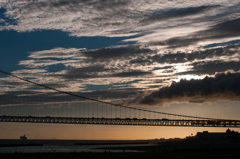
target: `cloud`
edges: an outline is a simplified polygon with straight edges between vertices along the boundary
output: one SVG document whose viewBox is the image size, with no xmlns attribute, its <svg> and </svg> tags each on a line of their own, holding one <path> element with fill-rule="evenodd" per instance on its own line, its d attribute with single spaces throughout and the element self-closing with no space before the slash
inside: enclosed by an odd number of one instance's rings
<svg viewBox="0 0 240 159">
<path fill-rule="evenodd" d="M 203 78 L 206 74 L 213 75 L 218 72 L 224 72 L 228 70 L 238 71 L 239 65 L 239 45 L 233 45 L 216 48 L 203 49 L 189 52 L 173 52 L 163 53 L 138 45 L 124 45 L 126 46 L 111 47 L 89 50 L 78 50 L 78 48 L 70 48 L 66 49 L 60 48 L 40 51 L 30 53 L 29 57 L 33 59 L 21 61 L 20 64 L 30 67 L 42 67 L 45 69 L 37 69 L 21 70 L 14 72 L 18 75 L 26 77 L 34 77 L 36 82 L 41 81 L 42 83 L 55 88 L 72 92 L 88 90 L 91 84 L 91 91 L 95 88 L 108 89 L 112 89 L 116 84 L 134 81 L 139 79 L 143 80 L 128 85 L 124 84 L 118 87 L 129 88 L 138 88 L 151 90 L 168 85 L 173 81 L 177 81 L 183 78 L 191 79 L 192 78 Z M 4 81 L 6 82 L 1 84 L 7 84 L 8 88 L 3 92 L 22 90 L 32 90 L 41 91 L 37 88 L 32 86 L 22 85 L 13 81 Z M 58 54 L 58 49 L 60 53 L 64 52 L 72 56 L 67 59 L 60 60 L 38 59 L 46 57 L 46 53 Z M 51 72 L 51 69 L 46 70 L 46 66 L 54 65 L 55 64 L 61 64 L 71 67 L 65 68 L 58 72 Z M 15 87 L 15 89 L 9 88 L 11 87 Z M 93 87 L 96 85 L 100 87 Z"/>
<path fill-rule="evenodd" d="M 240 71 L 240 62 L 238 61 L 232 61 L 228 62 L 220 61 L 216 60 L 218 61 L 214 61 L 204 62 L 206 61 L 201 62 L 197 62 L 192 64 L 193 66 L 193 68 L 189 71 L 178 73 L 178 75 L 189 74 L 206 74 L 213 75 L 217 72 L 224 72 L 228 70 Z"/>
<path fill-rule="evenodd" d="M 77 67 L 75 68 L 90 66 L 94 64 L 105 65 L 110 65 L 107 67 L 113 67 L 113 65 L 123 64 L 129 60 L 130 59 L 135 58 L 138 56 L 146 56 L 152 54 L 156 54 L 158 50 L 152 50 L 139 45 L 122 45 L 124 46 L 113 47 L 109 47 L 91 50 L 88 50 L 76 48 L 70 48 L 66 49 L 62 48 L 55 48 L 53 49 L 33 52 L 32 51 L 28 57 L 34 59 L 27 60 L 23 60 L 19 62 L 19 65 L 24 65 L 31 68 L 48 66 L 53 65 L 62 64 L 67 67 L 69 66 L 72 67 Z M 58 60 L 52 60 L 52 58 L 58 58 Z"/>
<path fill-rule="evenodd" d="M 50 93 L 46 92 L 44 93 L 35 91 L 33 92 L 29 90 L 24 90 L 26 91 L 21 91 L 7 92 L 6 94 L 2 95 L 1 94 L 1 98 L 5 98 L 6 100 L 0 102 L 0 106 L 4 106 L 21 105 L 36 105 L 43 104 L 56 103 L 56 99 L 59 102 L 65 102 L 73 100 L 73 99 L 65 95 L 60 95 L 57 93 Z"/>
<path fill-rule="evenodd" d="M 203 45 L 207 44 L 224 42 L 229 41 L 232 37 L 232 40 L 240 38 L 240 34 L 239 27 L 238 27 L 240 24 L 240 18 L 236 18 L 238 19 L 229 20 L 215 25 L 210 27 L 209 29 L 204 30 L 193 33 L 186 36 L 174 37 L 164 41 L 156 42 L 150 42 L 149 45 L 160 45 L 165 46 L 168 48 L 176 48 L 185 47 L 191 45 Z"/>
<path fill-rule="evenodd" d="M 28 59 L 20 61 L 19 65 L 33 69 L 18 70 L 12 73 L 55 88 L 59 89 L 91 96 L 96 99 L 103 95 L 102 99 L 107 99 L 107 92 L 111 94 L 109 98 L 124 98 L 128 95 L 135 95 L 144 90 L 151 90 L 163 87 L 175 80 L 188 75 L 193 79 L 195 74 L 200 75 L 206 74 L 213 75 L 217 72 L 223 72 L 230 69 L 236 72 L 239 67 L 239 45 L 207 49 L 199 48 L 199 46 L 207 46 L 204 44 L 226 41 L 230 39 L 239 38 L 240 34 L 238 27 L 240 23 L 238 12 L 240 3 L 239 0 L 234 0 L 226 2 L 225 0 L 197 1 L 187 0 L 183 4 L 176 0 L 164 0 L 160 1 L 152 0 L 146 1 L 124 0 L 111 1 L 99 0 L 43 0 L 39 1 L 17 0 L 10 1 L 1 1 L 0 6 L 4 12 L 1 17 L 0 22 L 0 30 L 14 30 L 20 32 L 26 32 L 38 30 L 60 30 L 69 33 L 70 36 L 106 36 L 107 37 L 137 35 L 131 40 L 138 44 L 130 45 L 113 46 L 89 50 L 82 48 L 64 48 L 58 47 L 47 50 L 42 50 L 29 53 Z M 52 102 L 51 97 L 57 95 L 37 87 L 28 85 L 8 78 L 0 81 L 1 86 L 5 86 L 3 95 L 9 95 L 9 97 L 13 97 L 17 100 L 9 102 L 13 104 L 27 102 L 32 103 L 43 103 L 45 98 L 47 104 Z M 189 97 L 182 98 L 178 101 L 195 101 Z M 91 91 L 95 86 L 106 90 L 98 91 Z M 187 47 L 187 50 L 175 51 L 174 48 Z M 62 99 L 58 97 L 60 102 L 71 101 L 74 99 Z M 114 89 L 116 87 L 123 87 L 126 91 Z M 193 49 L 187 46 L 194 45 Z M 42 94 L 45 91 L 48 97 Z"/>
<path fill-rule="evenodd" d="M 78 68 L 74 69 L 66 70 L 64 74 L 60 74 L 56 75 L 56 77 L 60 77 L 69 80 L 80 80 L 88 78 L 108 78 L 123 77 L 121 78 L 128 77 L 143 77 L 147 75 L 151 75 L 152 73 L 147 71 L 137 70 L 126 70 L 124 71 L 120 69 L 116 69 L 110 68 L 112 69 L 107 68 L 103 65 L 91 65 L 93 66 Z M 53 76 L 55 76 L 54 74 Z"/>
<path fill-rule="evenodd" d="M 183 78 L 191 79 L 192 78 L 203 78 L 204 76 L 195 77 L 195 75 L 212 75 L 218 72 L 223 72 L 227 70 L 233 70 L 238 71 L 239 65 L 236 59 L 239 57 L 239 45 L 233 45 L 216 48 L 211 48 L 188 52 L 179 52 L 175 53 L 171 52 L 161 54 L 154 50 L 137 45 L 124 45 L 126 46 L 111 47 L 92 50 L 80 50 L 73 48 L 64 49 L 60 48 L 47 50 L 30 53 L 29 57 L 33 58 L 35 57 L 38 59 L 20 61 L 20 64 L 30 67 L 42 67 L 45 69 L 37 69 L 21 70 L 13 72 L 20 76 L 29 77 L 34 77 L 36 82 L 41 81 L 45 84 L 62 90 L 66 90 L 71 92 L 88 90 L 89 85 L 102 85 L 101 89 L 111 89 L 110 85 L 116 85 L 120 83 L 128 82 L 141 79 L 144 81 L 128 85 L 124 84 L 118 87 L 133 88 L 139 88 L 152 90 L 161 86 L 165 86 L 169 84 L 173 81 L 177 81 Z M 46 54 L 52 52 L 57 53 L 58 49 L 62 53 L 65 49 L 66 54 L 71 54 L 71 58 L 64 60 L 48 60 L 50 59 L 37 60 L 42 57 L 45 58 Z M 1 84 L 6 84 L 9 86 L 8 91 L 25 90 L 39 90 L 39 88 L 31 87 L 27 86 L 21 87 L 21 83 L 13 83 L 16 81 L 4 81 L 6 82 Z M 62 64 L 66 66 L 72 66 L 57 72 L 51 72 L 51 69 L 46 70 L 46 66 L 54 65 L 55 64 Z M 73 56 L 71 49 L 72 50 L 76 51 Z M 10 89 L 10 87 L 16 87 L 16 89 Z M 236 61 L 230 61 L 234 59 Z"/>
<path fill-rule="evenodd" d="M 239 2 L 234 0 L 227 2 L 223 0 L 203 1 L 193 1 L 189 0 L 184 3 L 180 3 L 174 0 L 172 1 L 164 0 L 160 2 L 155 0 L 144 1 L 126 0 L 109 1 L 95 0 L 91 0 L 87 1 L 83 0 L 40 0 L 42 1 L 13 0 L 12 2 L 4 1 L 0 2 L 0 7 L 4 7 L 5 11 L 4 13 L 5 17 L 15 22 L 14 24 L 5 22 L 1 29 L 13 29 L 20 32 L 25 31 L 44 30 L 42 29 L 53 30 L 61 30 L 69 33 L 74 36 L 125 36 L 141 34 L 153 29 L 159 28 L 159 24 L 164 27 L 171 26 L 178 26 L 182 24 L 187 24 L 190 22 L 199 22 L 206 21 L 207 15 L 211 15 L 212 20 L 208 23 L 213 23 L 218 18 L 228 16 L 229 9 L 234 10 L 233 6 L 236 6 Z M 174 19 L 174 21 L 169 21 L 169 19 Z"/>
<path fill-rule="evenodd" d="M 80 60 L 58 60 L 60 61 L 56 60 L 51 60 L 48 59 L 44 60 L 23 60 L 19 62 L 19 65 L 24 65 L 28 67 L 33 68 L 47 66 L 61 64 L 66 64 L 70 65 L 69 64 L 78 62 Z"/>
<path fill-rule="evenodd" d="M 167 64 L 171 64 L 184 63 L 197 61 L 204 60 L 210 60 L 214 61 L 215 60 L 219 60 L 219 58 L 224 57 L 223 60 L 228 60 L 233 56 L 235 56 L 236 59 L 239 55 L 239 45 L 230 45 L 228 46 L 216 48 L 212 48 L 195 51 L 187 52 L 176 52 L 178 53 L 170 52 L 162 54 L 160 53 L 149 55 L 151 54 L 149 54 L 145 56 L 139 56 L 136 58 L 130 60 L 129 63 L 133 64 L 146 65 L 155 65 L 152 63 Z"/>
<path fill-rule="evenodd" d="M 119 73 L 117 73 L 113 76 L 120 77 L 132 77 L 133 76 L 138 77 L 142 77 L 146 75 L 150 75 L 153 73 L 149 72 L 145 72 L 140 70 L 130 70 L 132 71 L 127 71 Z"/>
<path fill-rule="evenodd" d="M 5 21 L 5 20 L 0 18 L 0 23 L 6 22 Z"/>
<path fill-rule="evenodd" d="M 131 67 L 131 65 L 153 66 L 157 63 L 162 64 L 170 64 L 192 62 L 197 60 L 212 59 L 216 59 L 219 57 L 230 57 L 239 54 L 239 45 L 236 44 L 218 48 L 204 49 L 196 51 L 186 52 L 179 52 L 175 53 L 173 52 L 163 53 L 159 53 L 157 49 L 151 49 L 138 45 L 129 45 L 114 47 L 109 47 L 91 50 L 81 51 L 75 48 L 70 48 L 66 49 L 60 48 L 35 52 L 33 52 L 28 56 L 35 59 L 28 60 L 24 60 L 19 62 L 20 65 L 25 65 L 29 67 L 40 67 L 54 65 L 58 64 L 62 64 L 66 66 L 77 67 L 75 68 L 90 66 L 94 64 L 97 65 L 104 65 L 109 68 L 119 67 L 119 65 L 126 67 Z M 51 59 L 37 60 L 40 58 L 53 58 L 54 56 L 57 58 L 70 58 L 67 60 L 49 60 Z"/>
<path fill-rule="evenodd" d="M 110 70 L 106 68 L 105 69 L 104 65 L 93 65 L 93 66 L 78 68 L 67 70 L 66 70 L 64 74 L 60 74 L 55 76 L 59 77 L 70 80 L 81 80 L 87 78 L 96 78 L 100 76 L 100 73 L 105 72 Z M 54 76 L 56 75 L 52 75 Z"/>
<path fill-rule="evenodd" d="M 76 53 L 77 53 L 81 50 L 83 50 L 86 48 L 67 48 L 69 49 L 59 47 L 58 48 L 54 48 L 49 50 L 38 51 L 34 52 L 30 52 L 30 55 L 28 57 L 36 59 L 43 58 L 69 58 L 74 57 Z"/>
<path fill-rule="evenodd" d="M 94 50 L 90 50 L 81 52 L 80 58 L 81 56 L 88 58 L 84 60 L 87 62 L 103 62 L 115 60 L 125 59 L 137 56 L 143 55 L 147 55 L 151 54 L 156 53 L 156 50 L 152 50 L 148 48 L 145 48 L 139 45 L 128 45 L 124 46 L 116 47 L 102 48 Z"/>
<path fill-rule="evenodd" d="M 132 100 L 127 102 L 128 104 L 135 105 L 161 105 L 168 102 L 182 102 L 199 103 L 216 101 L 221 100 L 233 100 L 240 101 L 240 74 L 238 73 L 233 74 L 231 73 L 226 74 L 222 73 L 217 75 L 214 77 L 207 77 L 207 75 L 204 79 L 198 80 L 193 79 L 189 81 L 183 79 L 178 82 L 173 82 L 169 87 L 163 87 L 156 91 L 151 91 L 153 92 L 143 94 L 137 97 Z"/>
<path fill-rule="evenodd" d="M 24 75 L 24 74 L 29 75 L 36 73 L 44 73 L 48 71 L 44 69 L 23 69 L 21 70 L 17 70 L 12 72 L 13 74 Z"/>
<path fill-rule="evenodd" d="M 151 49 L 138 45 L 128 45 L 116 47 L 110 47 L 84 51 L 77 51 L 79 49 L 72 48 L 66 49 L 54 49 L 35 52 L 31 53 L 29 57 L 34 59 L 20 61 L 18 65 L 24 65 L 31 68 L 36 68 L 49 66 L 54 65 L 61 64 L 66 67 L 75 68 L 81 68 L 79 71 L 85 72 L 82 68 L 89 68 L 96 66 L 103 66 L 107 69 L 101 71 L 105 71 L 114 72 L 117 70 L 125 70 L 127 69 L 144 71 L 148 70 L 148 71 L 152 70 L 149 67 L 155 68 L 159 64 L 163 64 L 159 67 L 163 67 L 163 65 L 171 64 L 176 64 L 191 63 L 195 62 L 195 64 L 190 64 L 196 67 L 197 63 L 201 62 L 203 60 L 212 61 L 216 60 L 229 61 L 239 59 L 240 52 L 239 49 L 239 44 L 221 47 L 204 49 L 188 52 L 186 51 L 174 53 L 175 52 L 168 52 L 162 53 L 155 49 Z M 67 58 L 69 59 L 60 60 L 44 59 L 39 60 L 39 58 L 52 58 L 55 54 L 65 54 L 62 56 L 56 56 L 56 58 Z M 78 52 L 72 53 L 72 49 Z M 95 67 L 97 73 L 98 68 Z M 66 54 L 61 52 L 65 51 Z M 46 55 L 49 52 L 50 54 Z M 59 50 L 59 52 L 56 51 Z"/>
<path fill-rule="evenodd" d="M 78 98 L 71 96 L 54 92 L 43 92 L 45 93 L 34 91 L 36 92 L 29 91 L 25 90 L 27 91 L 23 91 L 7 92 L 8 93 L 1 95 L 0 93 L 0 98 L 5 99 L 0 101 L 0 106 L 4 106 L 23 105 L 34 105 L 51 104 L 53 104 L 48 107 L 53 107 L 60 106 L 59 104 L 55 105 L 57 100 L 58 103 L 66 103 L 79 102 L 84 101 L 84 99 Z M 119 88 L 115 88 L 117 89 L 101 90 L 88 91 L 76 92 L 72 91 L 71 93 L 82 96 L 89 97 L 94 99 L 109 100 L 116 100 L 121 99 L 121 100 L 130 96 L 133 96 L 140 92 L 142 92 L 142 89 L 136 88 L 123 88 L 125 89 Z"/>
<path fill-rule="evenodd" d="M 199 7 L 195 7 L 183 8 L 173 9 L 169 10 L 157 11 L 153 13 L 149 16 L 147 16 L 147 18 L 140 21 L 142 23 L 152 23 L 156 21 L 160 21 L 167 20 L 174 18 L 181 18 L 185 16 L 189 16 L 198 14 L 203 13 L 216 7 L 220 7 L 218 6 L 201 6 Z"/>
<path fill-rule="evenodd" d="M 42 10 L 49 11 L 49 9 L 57 9 L 67 10 L 73 12 L 79 12 L 77 11 L 85 9 L 80 7 L 86 6 L 86 7 L 88 6 L 92 8 L 93 9 L 99 10 L 101 11 L 105 9 L 113 9 L 111 10 L 117 9 L 122 6 L 125 6 L 129 4 L 131 2 L 127 0 L 109 1 L 101 1 L 101 3 L 97 3 L 100 1 L 92 0 L 87 1 L 81 0 L 82 1 L 76 0 L 57 0 L 59 1 L 54 0 L 51 0 L 47 1 L 42 1 L 42 3 L 36 2 L 30 3 L 27 9 L 28 10 L 23 11 L 24 14 L 35 11 L 36 9 L 38 10 Z"/>
</svg>

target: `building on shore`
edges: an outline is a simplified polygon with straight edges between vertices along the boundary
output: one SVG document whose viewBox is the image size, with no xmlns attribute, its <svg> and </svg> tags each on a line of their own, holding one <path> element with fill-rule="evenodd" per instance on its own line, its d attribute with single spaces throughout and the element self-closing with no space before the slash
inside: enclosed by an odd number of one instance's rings
<svg viewBox="0 0 240 159">
<path fill-rule="evenodd" d="M 228 128 L 226 132 L 207 132 L 209 131 L 197 132 L 197 133 L 195 137 L 197 139 L 240 139 L 240 135 L 237 131 L 233 131 L 232 129 L 232 131 L 229 129 Z"/>
</svg>

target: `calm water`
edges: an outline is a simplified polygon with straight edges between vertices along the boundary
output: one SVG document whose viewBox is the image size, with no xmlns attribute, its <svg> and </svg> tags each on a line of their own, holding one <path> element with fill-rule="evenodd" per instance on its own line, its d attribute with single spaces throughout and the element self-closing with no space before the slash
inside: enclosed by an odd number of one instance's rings
<svg viewBox="0 0 240 159">
<path fill-rule="evenodd" d="M 118 144 L 115 143 L 127 142 L 137 142 L 135 141 L 131 141 L 125 140 L 126 141 L 120 140 L 122 141 L 113 140 L 115 141 L 107 140 L 29 140 L 25 141 L 15 140 L 0 140 L 0 144 L 43 144 L 43 146 L 31 146 L 11 147 L 0 147 L 0 153 L 35 153 L 40 152 L 38 153 L 51 152 L 101 152 L 106 152 L 104 151 L 111 152 L 123 152 L 120 147 L 129 146 L 148 146 L 153 145 L 153 143 L 145 144 L 137 144 L 139 143 L 133 144 Z M 104 147 L 119 147 L 119 150 L 98 149 L 95 148 L 102 148 Z M 99 143 L 96 145 L 75 145 L 75 143 Z M 129 150 L 125 150 L 125 152 L 141 152 L 143 151 Z M 103 145 L 106 143 L 114 143 L 116 144 L 109 145 Z M 147 142 L 145 141 L 137 141 L 138 142 Z"/>
</svg>

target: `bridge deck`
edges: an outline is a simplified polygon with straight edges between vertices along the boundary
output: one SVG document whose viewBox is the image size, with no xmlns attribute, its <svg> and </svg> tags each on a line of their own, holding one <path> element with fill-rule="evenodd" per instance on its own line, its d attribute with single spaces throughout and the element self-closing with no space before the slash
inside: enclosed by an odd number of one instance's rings
<svg viewBox="0 0 240 159">
<path fill-rule="evenodd" d="M 142 118 L 144 119 L 130 118 L 80 118 L 58 117 L 49 117 L 51 116 L 44 117 L 22 116 L 0 116 L 0 122 L 17 122 L 38 123 L 49 123 L 70 124 L 94 124 L 115 125 L 131 125 L 152 126 L 180 126 L 201 127 L 240 127 L 240 120 L 189 120 L 167 119 L 148 119 Z"/>
</svg>

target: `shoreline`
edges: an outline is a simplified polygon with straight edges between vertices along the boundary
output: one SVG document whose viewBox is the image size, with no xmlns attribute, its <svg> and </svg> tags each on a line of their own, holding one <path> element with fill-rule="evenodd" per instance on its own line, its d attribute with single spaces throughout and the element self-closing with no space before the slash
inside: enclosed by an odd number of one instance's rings
<svg viewBox="0 0 240 159">
<path fill-rule="evenodd" d="M 160 158 L 158 157 L 165 158 L 183 158 L 183 157 L 188 159 L 199 158 L 207 158 L 212 159 L 225 158 L 232 159 L 238 157 L 240 157 L 239 151 L 235 152 L 229 151 L 230 152 L 215 153 L 211 152 L 203 153 L 195 153 L 193 152 L 185 153 L 143 153 L 145 152 L 139 153 L 133 153 L 135 152 L 129 153 L 119 153 L 105 152 L 101 153 L 91 152 L 71 153 L 0 153 L 0 159 L 13 159 L 24 158 L 28 159 L 33 158 L 39 159 L 46 158 L 46 159 L 51 158 L 58 158 L 62 159 L 69 158 L 67 159 L 84 158 L 112 158 L 119 158 L 119 159 L 128 157 L 131 158 Z"/>
</svg>

